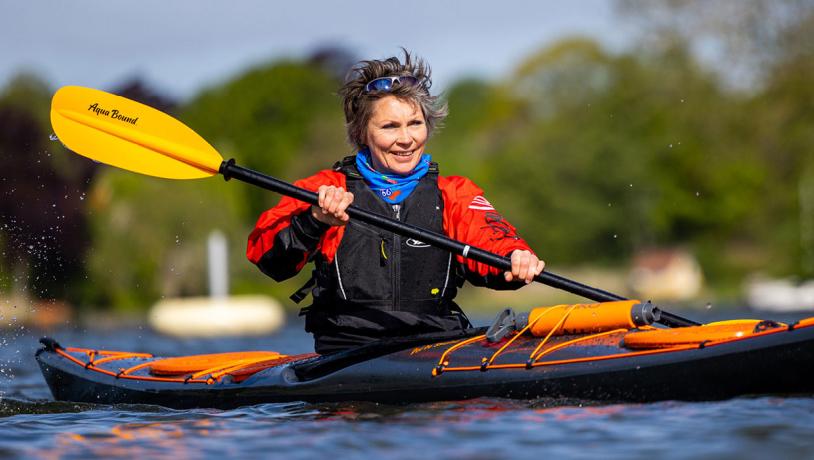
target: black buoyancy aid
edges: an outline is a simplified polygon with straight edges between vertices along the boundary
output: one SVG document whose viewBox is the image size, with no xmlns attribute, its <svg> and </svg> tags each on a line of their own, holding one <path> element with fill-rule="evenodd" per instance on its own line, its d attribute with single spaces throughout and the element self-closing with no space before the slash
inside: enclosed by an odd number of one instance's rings
<svg viewBox="0 0 814 460">
<path fill-rule="evenodd" d="M 306 329 L 318 335 L 322 332 L 321 321 L 315 321 L 316 317 L 342 316 L 344 321 L 357 316 L 367 327 L 372 322 L 381 324 L 385 330 L 393 318 L 409 316 L 401 313 L 440 318 L 462 315 L 453 301 L 457 291 L 454 256 L 448 251 L 351 219 L 345 230 L 333 261 L 316 260 L 314 298 L 314 304 L 306 310 Z M 386 216 L 443 235 L 443 199 L 438 184 L 438 166 L 432 162 L 429 170 L 409 196 L 399 205 L 392 205 L 386 202 L 367 186 L 355 165 L 355 156 L 350 156 L 335 165 L 334 169 L 346 174 L 346 189 L 354 194 L 354 205 L 371 212 Z M 329 330 L 336 325 L 327 324 Z M 461 324 L 469 323 L 463 318 Z"/>
</svg>

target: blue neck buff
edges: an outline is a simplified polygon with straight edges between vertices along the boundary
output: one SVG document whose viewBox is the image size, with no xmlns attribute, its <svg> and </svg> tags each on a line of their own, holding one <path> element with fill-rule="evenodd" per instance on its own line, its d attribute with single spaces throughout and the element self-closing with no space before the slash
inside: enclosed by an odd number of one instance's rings
<svg viewBox="0 0 814 460">
<path fill-rule="evenodd" d="M 399 204 L 404 201 L 417 186 L 421 178 L 425 176 L 429 169 L 431 158 L 430 154 L 423 154 L 414 170 L 409 175 L 388 174 L 377 171 L 372 166 L 370 154 L 368 150 L 362 150 L 357 153 L 356 158 L 356 165 L 358 170 L 365 180 L 369 187 L 373 190 L 386 202 L 392 204 Z"/>
</svg>

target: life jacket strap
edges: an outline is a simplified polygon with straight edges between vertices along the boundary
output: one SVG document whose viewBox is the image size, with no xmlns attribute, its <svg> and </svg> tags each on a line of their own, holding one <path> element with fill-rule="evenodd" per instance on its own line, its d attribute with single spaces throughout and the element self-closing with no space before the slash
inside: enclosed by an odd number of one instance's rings
<svg viewBox="0 0 814 460">
<path fill-rule="evenodd" d="M 297 304 L 298 304 L 310 293 L 311 289 L 315 286 L 316 282 L 316 278 L 312 273 L 312 275 L 305 283 L 305 284 L 292 294 L 288 297 Z"/>
</svg>

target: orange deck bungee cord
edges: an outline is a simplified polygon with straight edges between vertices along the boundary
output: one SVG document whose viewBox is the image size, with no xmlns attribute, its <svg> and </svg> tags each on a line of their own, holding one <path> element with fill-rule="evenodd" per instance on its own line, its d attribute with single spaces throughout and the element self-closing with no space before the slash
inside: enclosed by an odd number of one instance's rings
<svg viewBox="0 0 814 460">
<path fill-rule="evenodd" d="M 481 365 L 476 369 L 484 371 L 488 368 L 493 366 L 494 360 L 520 336 L 534 327 L 546 315 L 555 310 L 553 309 L 546 309 L 538 314 L 532 321 L 507 341 L 508 342 L 494 352 L 490 358 L 482 358 Z M 445 359 L 449 354 L 462 347 L 481 340 L 485 338 L 485 335 L 480 335 L 460 342 L 451 347 L 442 354 L 437 365 L 433 370 L 432 375 L 436 376 L 449 369 L 459 369 L 457 368 L 445 368 L 450 363 Z M 566 315 L 556 324 L 561 325 L 569 313 L 572 309 L 566 311 Z M 557 328 L 555 326 L 543 342 L 544 343 Z M 500 368 L 504 365 L 497 365 L 493 367 Z"/>
<path fill-rule="evenodd" d="M 564 312 L 561 318 L 548 332 L 544 339 L 538 345 L 531 354 L 526 364 L 530 367 L 534 360 L 535 356 L 546 343 L 547 343 L 554 333 L 561 329 L 563 325 L 571 314 L 578 305 L 573 305 Z M 534 333 L 535 328 L 532 326 L 532 333 Z M 538 334 L 534 334 L 535 336 Z"/>
<path fill-rule="evenodd" d="M 436 367 L 433 370 L 432 375 L 435 376 L 439 375 L 445 370 L 445 366 L 449 364 L 446 358 L 451 353 L 460 348 L 469 344 L 483 340 L 487 337 L 483 334 L 462 341 L 454 345 L 448 349 L 443 352 Z"/>
<path fill-rule="evenodd" d="M 529 322 L 525 327 L 518 332 L 493 354 L 487 361 L 487 366 L 491 366 L 496 358 L 506 349 L 513 343 L 515 342 L 517 338 L 535 326 L 537 322 L 541 320 L 545 315 L 554 310 L 548 309 L 537 316 L 534 320 Z"/>
<path fill-rule="evenodd" d="M 669 329 L 662 329 L 649 326 L 642 326 L 637 329 L 619 328 L 575 338 L 543 349 L 552 337 L 562 330 L 570 315 L 580 305 L 574 305 L 564 311 L 560 318 L 554 322 L 549 318 L 545 330 L 547 334 L 535 348 L 525 363 L 494 364 L 495 359 L 506 350 L 523 334 L 534 329 L 542 317 L 556 308 L 561 309 L 566 306 L 559 306 L 546 309 L 535 309 L 541 312 L 488 358 L 482 357 L 480 365 L 449 367 L 449 356 L 455 351 L 485 338 L 485 336 L 477 336 L 455 344 L 444 352 L 432 372 L 433 377 L 445 372 L 482 371 L 493 369 L 530 369 L 536 367 L 606 360 L 698 349 L 801 328 L 814 326 L 814 318 L 806 318 L 790 325 L 762 320 L 734 320 L 711 323 L 706 325 Z M 540 358 L 578 343 L 619 334 L 623 346 L 637 351 L 597 356 L 539 362 Z"/>
<path fill-rule="evenodd" d="M 248 359 L 272 359 L 284 356 L 277 352 L 261 351 L 247 351 L 243 352 L 233 352 L 210 354 L 206 354 L 165 358 L 151 363 L 151 373 L 157 375 L 176 375 L 192 373 L 197 373 L 207 369 L 214 368 L 229 367 Z"/>
<path fill-rule="evenodd" d="M 552 336 L 590 330 L 598 333 L 574 340 L 566 343 L 571 344 L 597 337 L 609 335 L 608 328 L 617 327 L 609 332 L 617 332 L 627 330 L 618 328 L 621 325 L 634 326 L 629 314 L 632 306 L 640 302 L 637 299 L 627 301 L 609 302 L 602 304 L 585 304 L 561 305 L 534 309 L 529 316 L 529 323 L 512 337 L 488 358 L 482 358 L 479 370 L 484 371 L 490 367 L 494 367 L 494 361 L 523 334 L 529 331 L 536 336 L 545 334 L 544 338 L 529 356 L 525 366 L 530 369 L 541 356 L 566 346 L 561 344 L 544 352 L 540 352 L 543 346 L 548 343 Z M 484 336 L 478 336 L 459 343 L 444 352 L 433 372 L 434 377 L 445 371 L 448 364 L 446 357 L 455 350 L 484 338 Z M 611 313 L 597 320 L 596 310 L 600 305 L 609 307 L 601 311 Z M 564 311 L 559 319 L 552 320 L 545 315 L 560 310 Z M 582 314 L 570 324 L 567 323 L 574 311 L 578 311 Z"/>
<path fill-rule="evenodd" d="M 272 360 L 263 361 L 253 364 L 248 364 L 236 369 L 230 369 L 227 374 L 232 377 L 232 381 L 236 383 L 240 383 L 260 371 L 291 362 L 320 356 L 315 353 L 305 353 L 307 354 L 291 355 L 285 356 Z"/>
<path fill-rule="evenodd" d="M 222 353 L 205 355 L 196 355 L 185 357 L 168 358 L 145 362 L 126 368 L 119 368 L 119 373 L 98 366 L 102 364 L 125 359 L 146 359 L 153 358 L 153 354 L 129 352 L 98 350 L 70 347 L 63 349 L 55 346 L 54 351 L 61 356 L 89 370 L 119 378 L 134 380 L 165 382 L 213 384 L 225 376 L 236 375 L 235 381 L 239 382 L 262 370 L 299 359 L 317 356 L 313 354 L 306 354 L 289 356 L 267 351 Z M 88 357 L 88 361 L 84 362 L 69 353 L 85 353 Z M 135 375 L 131 373 L 150 367 L 151 375 Z"/>
<path fill-rule="evenodd" d="M 211 379 L 205 380 L 178 378 L 143 376 L 130 375 L 127 369 L 121 369 L 118 373 L 102 368 L 96 366 L 92 357 L 98 354 L 113 356 L 117 359 L 124 359 L 133 358 L 132 354 L 100 351 L 77 348 L 69 348 L 64 350 L 60 348 L 55 348 L 54 351 L 61 356 L 87 369 L 117 378 L 133 380 L 138 380 L 164 382 L 197 383 L 201 383 L 210 384 L 215 382 Z M 70 352 L 83 352 L 88 355 L 89 361 L 83 362 L 68 353 Z M 139 365 L 142 368 L 147 366 Z"/>
<path fill-rule="evenodd" d="M 542 351 L 534 357 L 532 361 L 532 365 L 537 362 L 540 358 L 553 352 L 571 345 L 584 341 L 588 341 L 588 340 L 611 335 L 626 331 L 626 329 L 617 329 L 615 330 L 608 331 L 574 339 L 555 345 L 547 349 Z"/>
</svg>

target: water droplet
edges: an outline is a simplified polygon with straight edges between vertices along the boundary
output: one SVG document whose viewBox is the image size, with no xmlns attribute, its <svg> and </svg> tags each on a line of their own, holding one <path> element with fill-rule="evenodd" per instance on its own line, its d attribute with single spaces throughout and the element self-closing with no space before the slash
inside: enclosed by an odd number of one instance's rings
<svg viewBox="0 0 814 460">
<path fill-rule="evenodd" d="M 696 191 L 695 194 L 696 197 L 699 197 L 700 196 L 700 192 Z"/>
<path fill-rule="evenodd" d="M 670 148 L 674 147 L 673 146 L 672 142 L 671 145 L 670 143 L 668 147 Z"/>
<path fill-rule="evenodd" d="M 712 308 L 712 304 L 711 303 L 707 303 L 705 306 L 706 309 L 709 310 Z"/>
<path fill-rule="evenodd" d="M 59 139 L 55 133 L 51 133 L 49 136 L 49 139 L 52 141 L 59 141 Z"/>
<path fill-rule="evenodd" d="M 615 233 L 613 236 L 614 239 L 617 239 L 618 237 L 617 233 L 616 235 Z"/>
</svg>

